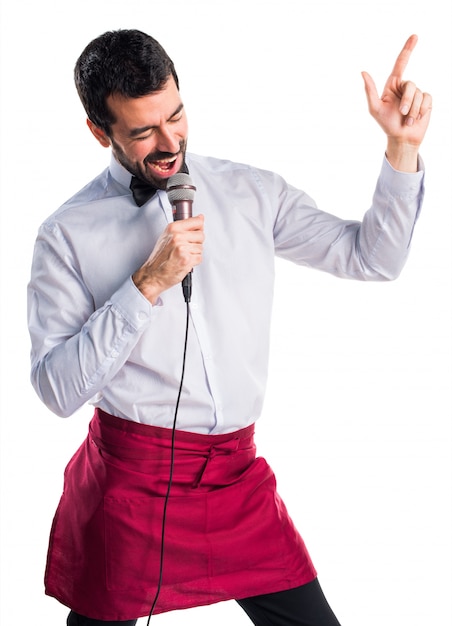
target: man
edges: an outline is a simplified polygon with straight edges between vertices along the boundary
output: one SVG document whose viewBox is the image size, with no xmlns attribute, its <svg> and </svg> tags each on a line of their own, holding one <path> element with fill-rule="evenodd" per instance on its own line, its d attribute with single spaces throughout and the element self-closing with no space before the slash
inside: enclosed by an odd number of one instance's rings
<svg viewBox="0 0 452 626">
<path fill-rule="evenodd" d="M 187 153 L 187 121 L 174 64 L 156 41 L 139 30 L 108 32 L 91 42 L 77 61 L 74 78 L 94 137 L 112 152 L 110 167 L 67 202 L 41 226 L 36 244 L 29 290 L 29 323 L 32 340 L 32 382 L 40 398 L 58 415 L 69 416 L 88 401 L 96 407 L 87 438 L 66 468 L 64 491 L 52 527 L 46 573 L 46 591 L 71 609 L 67 625 L 132 624 L 141 616 L 235 598 L 255 624 L 330 626 L 339 624 L 321 592 L 314 565 L 276 490 L 274 476 L 264 459 L 256 458 L 252 432 L 261 410 L 266 377 L 275 255 L 340 276 L 363 280 L 394 280 L 404 266 L 423 195 L 423 170 L 417 153 L 428 125 L 432 98 L 401 78 L 417 37 L 409 37 L 379 98 L 370 75 L 363 74 L 370 112 L 388 136 L 387 150 L 371 207 L 360 222 L 343 220 L 318 210 L 312 199 L 269 171 Z M 166 190 L 168 179 L 178 172 L 188 172 L 196 190 L 193 217 L 174 222 Z M 180 283 L 193 268 L 192 304 L 184 303 Z"/>
</svg>

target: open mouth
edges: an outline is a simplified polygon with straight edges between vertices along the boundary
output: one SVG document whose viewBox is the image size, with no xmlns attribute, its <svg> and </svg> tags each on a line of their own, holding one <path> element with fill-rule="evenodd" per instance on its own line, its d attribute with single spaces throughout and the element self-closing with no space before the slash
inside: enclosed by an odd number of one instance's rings
<svg viewBox="0 0 452 626">
<path fill-rule="evenodd" d="M 147 161 L 147 166 L 153 169 L 157 173 L 161 175 L 165 175 L 172 174 L 175 167 L 178 155 L 177 155 L 166 158 L 154 161 Z"/>
</svg>

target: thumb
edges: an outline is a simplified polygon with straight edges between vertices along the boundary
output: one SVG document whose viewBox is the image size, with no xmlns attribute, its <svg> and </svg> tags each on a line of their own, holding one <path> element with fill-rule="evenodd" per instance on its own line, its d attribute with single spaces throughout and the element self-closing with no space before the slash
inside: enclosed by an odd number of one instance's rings
<svg viewBox="0 0 452 626">
<path fill-rule="evenodd" d="M 361 73 L 364 83 L 365 91 L 368 103 L 369 110 L 371 111 L 376 109 L 378 105 L 379 98 L 377 90 L 374 82 L 372 78 L 368 73 L 363 71 Z"/>
</svg>

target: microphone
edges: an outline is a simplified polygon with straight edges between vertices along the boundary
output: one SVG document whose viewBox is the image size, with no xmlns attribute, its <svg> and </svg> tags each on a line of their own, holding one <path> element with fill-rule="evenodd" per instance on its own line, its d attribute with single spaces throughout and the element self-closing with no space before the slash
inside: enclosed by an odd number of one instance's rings
<svg viewBox="0 0 452 626">
<path fill-rule="evenodd" d="M 184 173 L 179 173 L 169 177 L 167 185 L 167 195 L 173 209 L 173 217 L 174 221 L 185 219 L 192 217 L 192 206 L 196 189 L 189 175 Z M 192 271 L 182 280 L 182 287 L 184 296 L 186 303 L 190 302 L 192 286 Z"/>
</svg>

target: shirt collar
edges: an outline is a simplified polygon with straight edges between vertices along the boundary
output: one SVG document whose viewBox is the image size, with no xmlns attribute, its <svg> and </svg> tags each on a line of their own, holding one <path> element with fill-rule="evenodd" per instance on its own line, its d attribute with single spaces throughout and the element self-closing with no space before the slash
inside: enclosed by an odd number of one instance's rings
<svg viewBox="0 0 452 626">
<path fill-rule="evenodd" d="M 128 189 L 132 178 L 132 174 L 118 162 L 112 152 L 109 169 L 113 179 Z"/>
</svg>

